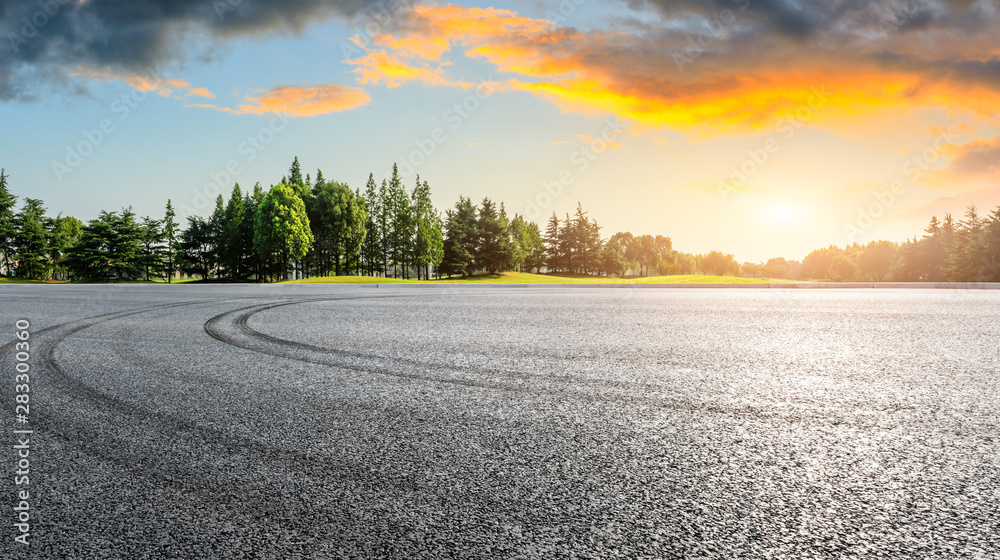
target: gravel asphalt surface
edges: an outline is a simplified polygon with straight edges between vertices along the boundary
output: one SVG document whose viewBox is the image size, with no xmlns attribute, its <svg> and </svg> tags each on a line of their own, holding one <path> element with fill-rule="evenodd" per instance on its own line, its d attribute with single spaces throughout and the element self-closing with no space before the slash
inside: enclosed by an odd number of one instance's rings
<svg viewBox="0 0 1000 560">
<path fill-rule="evenodd" d="M 1000 291 L 850 290 L 601 289 L 584 287 L 374 286 L 299 285 L 49 286 L 0 285 L 0 411 L 5 429 L 0 465 L 0 558 L 270 558 L 1000 558 Z M 15 320 L 30 320 L 30 415 L 27 425 L 15 422 Z M 30 484 L 15 487 L 17 429 L 30 429 Z M 30 546 L 16 543 L 16 491 L 30 489 Z"/>
</svg>

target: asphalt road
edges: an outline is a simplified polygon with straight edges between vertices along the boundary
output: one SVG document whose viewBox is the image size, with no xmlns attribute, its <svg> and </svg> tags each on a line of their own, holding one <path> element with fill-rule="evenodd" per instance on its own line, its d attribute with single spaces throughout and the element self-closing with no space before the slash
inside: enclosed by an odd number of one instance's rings
<svg viewBox="0 0 1000 560">
<path fill-rule="evenodd" d="M 894 290 L 754 290 L 330 286 L 5 286 L 0 294 L 0 395 L 4 451 L 0 455 L 0 557 L 5 558 L 944 558 L 1000 558 L 1000 291 Z M 30 412 L 27 424 L 15 422 L 15 320 L 30 320 Z M 18 429 L 30 429 L 30 483 L 16 486 Z M 30 490 L 29 546 L 15 543 L 18 491 Z"/>
</svg>

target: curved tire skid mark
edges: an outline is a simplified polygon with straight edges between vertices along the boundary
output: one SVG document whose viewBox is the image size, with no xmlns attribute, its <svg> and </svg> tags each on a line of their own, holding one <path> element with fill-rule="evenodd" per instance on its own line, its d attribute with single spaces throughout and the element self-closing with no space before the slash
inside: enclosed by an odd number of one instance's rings
<svg viewBox="0 0 1000 560">
<path fill-rule="evenodd" d="M 109 313 L 61 324 L 36 331 L 33 335 L 58 331 L 55 338 L 46 342 L 43 350 L 35 354 L 37 361 L 34 369 L 42 369 L 59 392 L 69 395 L 68 402 L 79 401 L 105 415 L 121 418 L 121 423 L 135 429 L 139 426 L 146 432 L 198 448 L 213 447 L 212 452 L 201 454 L 212 458 L 227 457 L 254 464 L 264 459 L 270 464 L 278 464 L 305 477 L 315 478 L 309 466 L 324 466 L 323 481 L 327 483 L 336 480 L 349 485 L 370 480 L 370 473 L 347 463 L 337 462 L 289 448 L 277 448 L 162 413 L 153 412 L 101 392 L 67 374 L 55 360 L 55 351 L 62 341 L 88 327 L 129 316 L 175 307 L 216 302 L 209 300 L 166 305 Z M 74 448 L 124 467 L 141 478 L 152 479 L 175 490 L 196 493 L 215 503 L 224 503 L 228 509 L 237 511 L 268 526 L 275 526 L 308 538 L 330 542 L 330 534 L 319 534 L 315 527 L 293 514 L 309 504 L 299 502 L 278 492 L 270 492 L 274 499 L 283 502 L 278 515 L 248 507 L 234 489 L 231 497 L 219 492 L 220 487 L 227 488 L 226 480 L 219 484 L 207 483 L 205 470 L 183 463 L 163 463 L 162 456 L 150 461 L 148 455 L 128 451 L 135 440 L 128 438 L 119 441 L 117 445 L 107 445 L 111 437 L 106 427 L 95 428 L 74 420 L 71 412 L 61 421 L 57 416 L 36 413 L 31 416 L 36 432 L 57 437 Z M 399 488 L 416 488 L 414 480 L 396 480 Z M 0 348 L 0 352 L 14 346 L 14 342 Z M 108 450 L 117 450 L 119 454 L 111 454 Z"/>
<path fill-rule="evenodd" d="M 766 407 L 747 405 L 741 407 L 702 403 L 673 398 L 657 398 L 641 394 L 645 391 L 658 390 L 656 386 L 599 381 L 572 376 L 564 376 L 549 378 L 524 372 L 492 370 L 473 366 L 451 366 L 405 358 L 383 357 L 350 350 L 322 347 L 275 337 L 254 330 L 248 323 L 251 317 L 265 311 L 286 306 L 312 302 L 370 298 L 318 298 L 249 306 L 229 311 L 213 317 L 204 324 L 205 332 L 219 341 L 250 351 L 287 359 L 362 373 L 370 373 L 404 379 L 543 396 L 568 396 L 578 400 L 589 402 L 640 404 L 657 408 L 732 416 L 767 417 L 780 417 L 793 420 L 802 418 L 780 414 Z M 515 384 L 402 372 L 397 370 L 400 363 L 444 372 L 477 372 L 514 378 L 524 383 Z M 594 393 L 577 390 L 580 384 L 604 391 Z"/>
<path fill-rule="evenodd" d="M 251 306 L 227 312 L 211 318 L 204 325 L 205 332 L 221 342 L 247 350 L 281 358 L 368 374 L 372 373 L 396 378 L 458 385 L 473 388 L 481 388 L 520 392 L 526 389 L 499 383 L 402 372 L 392 366 L 402 363 L 428 369 L 455 371 L 471 371 L 475 369 L 444 366 L 405 358 L 392 358 L 339 349 L 322 347 L 274 337 L 254 330 L 246 322 L 254 315 L 275 308 L 314 301 L 337 301 L 324 299 L 318 300 L 300 301 Z M 357 361 L 366 362 L 361 366 Z"/>
<path fill-rule="evenodd" d="M 585 400 L 624 400 L 622 393 L 607 393 L 608 389 L 638 392 L 651 391 L 659 388 L 650 385 L 592 379 L 574 375 L 545 376 L 513 370 L 491 369 L 477 366 L 443 364 L 402 357 L 381 356 L 357 351 L 317 346 L 276 337 L 257 331 L 248 325 L 250 318 L 259 313 L 280 307 L 316 301 L 335 301 L 326 298 L 306 301 L 292 301 L 250 306 L 230 311 L 211 318 L 205 324 L 205 331 L 211 336 L 225 343 L 259 353 L 358 372 L 376 374 L 407 379 L 459 385 L 468 387 L 540 394 L 567 394 Z M 480 380 L 399 372 L 398 364 L 404 364 L 425 370 L 429 369 L 444 372 L 467 372 L 503 377 L 520 383 L 489 382 Z M 580 386 L 605 390 L 605 395 L 619 398 L 593 398 L 594 396 L 577 390 Z M 342 299 L 369 299 L 365 298 L 337 298 Z M 367 364 L 359 366 L 358 361 Z"/>
</svg>

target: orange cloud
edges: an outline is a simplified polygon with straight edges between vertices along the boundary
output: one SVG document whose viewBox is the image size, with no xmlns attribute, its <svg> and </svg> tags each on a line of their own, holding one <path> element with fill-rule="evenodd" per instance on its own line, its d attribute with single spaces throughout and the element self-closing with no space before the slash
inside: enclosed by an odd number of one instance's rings
<svg viewBox="0 0 1000 560">
<path fill-rule="evenodd" d="M 1000 136 L 991 138 L 975 139 L 960 145 L 949 143 L 942 146 L 935 155 L 939 157 L 951 157 L 946 166 L 931 169 L 920 177 L 930 187 L 944 190 L 965 191 L 976 188 L 996 191 L 996 185 L 1000 175 Z"/>
<path fill-rule="evenodd" d="M 582 142 L 592 146 L 596 145 L 600 146 L 600 150 L 603 151 L 609 149 L 621 149 L 621 144 L 614 141 L 608 141 L 585 134 L 577 134 L 576 137 Z"/>
<path fill-rule="evenodd" d="M 275 113 L 298 117 L 309 117 L 354 109 L 368 104 L 370 98 L 363 90 L 333 84 L 311 87 L 296 87 L 292 86 L 275 88 L 255 97 L 248 97 L 245 103 L 235 109 L 208 104 L 190 104 L 187 106 L 206 108 L 238 114 L 262 114 Z"/>
<path fill-rule="evenodd" d="M 213 93 L 204 88 L 196 88 L 191 90 L 187 93 L 187 97 L 194 96 L 209 98 L 214 98 L 215 96 Z"/>
<path fill-rule="evenodd" d="M 432 69 L 425 66 L 421 67 L 410 64 L 400 58 L 391 56 L 382 50 L 371 52 L 360 58 L 347 62 L 357 67 L 351 71 L 359 75 L 358 81 L 362 84 L 382 84 L 389 88 L 397 87 L 405 82 L 414 81 L 432 85 L 451 85 L 450 81 L 445 77 L 443 67 Z"/>
<path fill-rule="evenodd" d="M 110 70 L 84 67 L 80 67 L 71 72 L 71 76 L 93 81 L 104 81 L 119 80 L 124 82 L 137 91 L 148 93 L 152 92 L 164 97 L 172 97 L 175 90 L 180 90 L 184 96 L 195 95 L 206 97 L 214 97 L 214 95 L 205 88 L 192 88 L 187 80 L 179 79 L 169 79 L 157 76 L 137 74 Z"/>
<path fill-rule="evenodd" d="M 445 54 L 486 61 L 508 75 L 505 89 L 516 89 L 547 98 L 566 111 L 598 114 L 613 113 L 649 129 L 669 128 L 709 135 L 745 132 L 773 125 L 781 119 L 806 114 L 811 123 L 828 125 L 888 108 L 946 107 L 971 113 L 983 119 L 994 114 L 1000 95 L 975 69 L 991 60 L 979 58 L 961 67 L 919 58 L 920 44 L 900 35 L 885 44 L 896 50 L 891 55 L 850 46 L 859 56 L 848 57 L 819 48 L 776 43 L 763 50 L 727 48 L 724 40 L 698 52 L 687 51 L 689 36 L 679 31 L 643 35 L 561 28 L 549 21 L 524 17 L 508 10 L 420 5 L 396 30 L 372 38 L 381 49 L 353 61 L 361 83 L 384 84 L 391 88 L 410 80 L 435 85 L 454 85 L 460 82 L 445 75 Z M 974 56 L 955 42 L 944 46 L 955 56 Z M 817 102 L 817 88 L 833 94 Z"/>
</svg>

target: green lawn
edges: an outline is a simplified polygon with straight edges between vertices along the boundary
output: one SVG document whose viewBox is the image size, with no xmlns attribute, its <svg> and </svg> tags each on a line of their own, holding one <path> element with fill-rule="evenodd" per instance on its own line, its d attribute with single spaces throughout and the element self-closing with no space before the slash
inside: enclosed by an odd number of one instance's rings
<svg viewBox="0 0 1000 560">
<path fill-rule="evenodd" d="M 398 283 L 425 284 L 554 284 L 569 283 L 573 284 L 630 283 L 778 283 L 793 282 L 789 280 L 769 279 L 752 279 L 729 277 L 693 275 L 659 276 L 634 278 L 608 278 L 569 274 L 535 274 L 515 272 L 505 272 L 498 275 L 480 274 L 463 279 L 458 277 L 438 280 L 408 280 L 389 278 L 360 276 L 320 277 L 282 282 L 292 284 L 300 283 L 313 284 L 394 284 Z M 0 277 L 0 284 L 65 284 L 69 282 L 42 281 Z M 163 280 L 158 279 L 149 282 L 143 281 L 122 282 L 132 284 L 166 284 Z M 193 282 L 193 279 L 174 279 L 173 284 Z"/>
<path fill-rule="evenodd" d="M 565 283 L 595 284 L 604 283 L 746 283 L 791 282 L 788 280 L 751 279 L 728 277 L 691 275 L 659 276 L 640 278 L 607 278 L 568 274 L 534 274 L 515 272 L 507 272 L 497 275 L 482 274 L 463 279 L 459 278 L 423 281 L 358 276 L 322 277 L 289 281 L 284 283 L 332 283 L 345 284 L 398 283 L 428 283 L 433 284 L 470 283 L 505 284 L 542 284 Z"/>
<path fill-rule="evenodd" d="M 331 276 L 327 277 L 316 277 L 298 280 L 292 280 L 281 282 L 290 284 L 301 283 L 338 284 L 378 284 L 401 283 L 416 283 L 416 280 L 409 280 L 362 276 Z"/>
<path fill-rule="evenodd" d="M 14 278 L 0 277 L 0 284 L 64 284 L 69 282 L 64 281 L 40 280 L 31 280 L 20 278 Z"/>
</svg>

